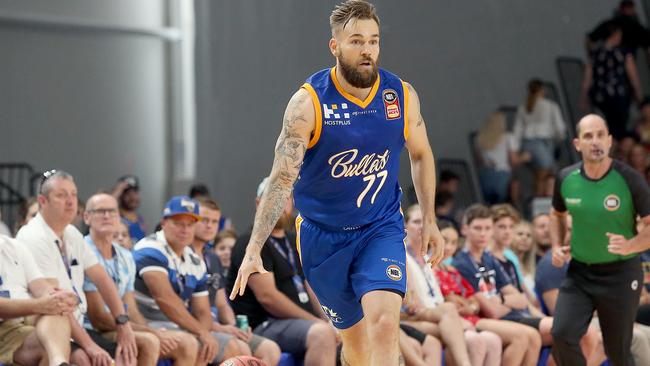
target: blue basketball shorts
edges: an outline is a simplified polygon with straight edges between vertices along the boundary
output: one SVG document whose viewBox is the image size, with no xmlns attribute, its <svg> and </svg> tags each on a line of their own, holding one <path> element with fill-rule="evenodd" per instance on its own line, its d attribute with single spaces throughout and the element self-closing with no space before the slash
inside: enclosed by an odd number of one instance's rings
<svg viewBox="0 0 650 366">
<path fill-rule="evenodd" d="M 405 231 L 401 213 L 388 221 L 380 221 L 353 231 L 327 231 L 299 215 L 296 221 L 297 237 L 297 245 L 305 277 L 316 294 L 324 312 L 338 329 L 348 329 L 364 317 L 360 299 L 367 293 L 376 290 L 385 290 L 398 293 L 403 297 L 406 291 Z"/>
</svg>

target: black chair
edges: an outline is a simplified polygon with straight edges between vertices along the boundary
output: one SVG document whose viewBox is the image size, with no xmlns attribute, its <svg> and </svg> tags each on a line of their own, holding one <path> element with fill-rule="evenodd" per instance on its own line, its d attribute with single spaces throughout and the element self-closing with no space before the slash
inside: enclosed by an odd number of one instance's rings
<svg viewBox="0 0 650 366">
<path fill-rule="evenodd" d="M 456 205 L 459 207 L 466 207 L 472 204 L 483 201 L 482 196 L 475 173 L 475 172 L 467 161 L 460 159 L 451 159 L 443 158 L 437 160 L 436 164 L 437 166 L 438 174 L 442 171 L 447 170 L 454 173 L 460 177 L 459 189 L 455 197 Z"/>
<path fill-rule="evenodd" d="M 499 106 L 498 111 L 504 114 L 506 119 L 506 130 L 510 132 L 512 132 L 514 127 L 515 122 L 517 113 L 517 106 L 506 105 L 503 105 Z"/>
<path fill-rule="evenodd" d="M 32 178 L 34 175 L 34 170 L 29 164 L 23 163 L 0 163 L 0 211 L 2 214 L 2 219 L 11 229 L 19 219 L 19 212 L 21 207 L 29 196 L 33 194 L 32 183 Z"/>
<path fill-rule="evenodd" d="M 558 75 L 564 96 L 567 114 L 568 124 L 571 128 L 568 129 L 569 137 L 573 138 L 575 135 L 574 131 L 575 125 L 582 115 L 579 105 L 580 101 L 581 86 L 584 75 L 585 65 L 582 59 L 570 57 L 560 57 L 556 59 L 556 64 Z"/>
</svg>

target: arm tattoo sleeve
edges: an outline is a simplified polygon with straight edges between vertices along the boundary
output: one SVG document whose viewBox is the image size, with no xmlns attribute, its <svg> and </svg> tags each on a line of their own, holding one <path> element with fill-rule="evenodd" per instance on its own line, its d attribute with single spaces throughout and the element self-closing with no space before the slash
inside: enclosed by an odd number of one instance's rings
<svg viewBox="0 0 650 366">
<path fill-rule="evenodd" d="M 282 130 L 275 148 L 275 157 L 271 176 L 261 203 L 256 213 L 251 241 L 257 248 L 261 249 L 283 211 L 299 172 L 306 150 L 308 142 L 297 130 L 306 126 L 308 122 L 302 111 L 302 107 L 309 97 L 298 93 L 290 102 L 285 113 Z"/>
</svg>

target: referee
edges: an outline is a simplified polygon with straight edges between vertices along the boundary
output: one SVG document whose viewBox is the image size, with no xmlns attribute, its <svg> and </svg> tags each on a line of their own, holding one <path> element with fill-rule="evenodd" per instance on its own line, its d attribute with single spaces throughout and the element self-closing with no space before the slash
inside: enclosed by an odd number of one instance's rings
<svg viewBox="0 0 650 366">
<path fill-rule="evenodd" d="M 643 276 L 639 258 L 635 253 L 650 245 L 650 229 L 645 229 L 637 235 L 635 228 L 635 219 L 639 214 L 646 223 L 650 223 L 650 190 L 643 177 L 627 165 L 608 156 L 613 141 L 606 123 L 600 116 L 591 114 L 582 118 L 577 125 L 577 137 L 574 141 L 575 148 L 581 153 L 582 161 L 559 172 L 556 182 L 552 204 L 551 235 L 553 247 L 553 264 L 560 267 L 571 258 L 565 281 L 561 286 L 557 303 L 552 332 L 554 340 L 553 355 L 558 365 L 585 365 L 586 361 L 578 345 L 592 318 L 595 309 L 598 313 L 606 355 L 613 366 L 634 365 L 630 350 L 634 321 L 643 282 Z M 572 215 L 573 222 L 570 246 L 565 246 L 567 212 Z"/>
</svg>

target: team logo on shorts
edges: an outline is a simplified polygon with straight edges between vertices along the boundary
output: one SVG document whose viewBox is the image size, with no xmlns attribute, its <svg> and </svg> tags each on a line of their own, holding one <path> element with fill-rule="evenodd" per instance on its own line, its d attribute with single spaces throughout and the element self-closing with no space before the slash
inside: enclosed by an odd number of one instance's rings
<svg viewBox="0 0 650 366">
<path fill-rule="evenodd" d="M 327 307 L 328 306 L 321 305 L 322 308 L 324 312 L 333 323 L 340 323 L 343 321 L 342 320 L 335 311 Z"/>
<path fill-rule="evenodd" d="M 392 264 L 394 265 L 389 265 L 386 270 L 386 273 L 388 277 L 392 280 L 396 281 L 400 281 L 402 278 L 402 271 L 399 266 Z"/>
<path fill-rule="evenodd" d="M 389 120 L 397 119 L 401 117 L 401 113 L 400 109 L 398 96 L 396 91 L 392 89 L 387 89 L 383 91 L 383 97 L 382 97 L 384 104 L 385 109 L 386 119 Z"/>
<path fill-rule="evenodd" d="M 604 203 L 605 208 L 609 211 L 613 211 L 617 210 L 620 206 L 621 200 L 620 202 L 620 198 L 616 195 L 612 194 L 613 195 L 609 195 L 605 198 Z"/>
<path fill-rule="evenodd" d="M 638 288 L 638 282 L 637 280 L 633 280 L 631 284 L 631 287 L 633 291 L 636 291 Z"/>
</svg>

